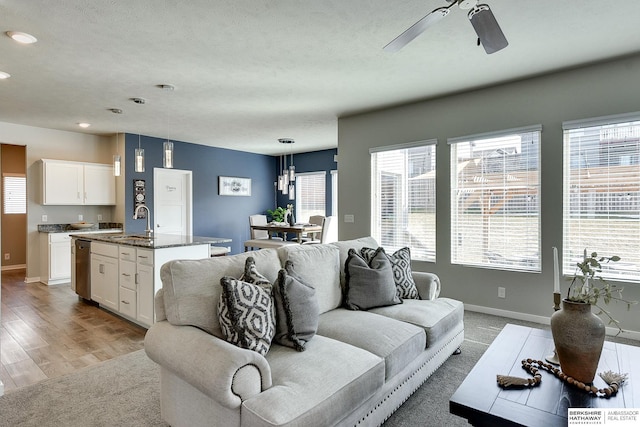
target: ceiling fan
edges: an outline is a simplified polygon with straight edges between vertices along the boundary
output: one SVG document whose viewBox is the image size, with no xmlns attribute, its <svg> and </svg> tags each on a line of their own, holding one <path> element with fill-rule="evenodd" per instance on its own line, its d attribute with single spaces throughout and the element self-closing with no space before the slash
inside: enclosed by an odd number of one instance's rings
<svg viewBox="0 0 640 427">
<path fill-rule="evenodd" d="M 477 4 L 477 0 L 444 0 L 451 4 L 436 9 L 418 21 L 388 44 L 382 49 L 388 52 L 394 52 L 398 51 L 430 27 L 438 22 L 449 14 L 450 10 L 454 5 L 458 5 L 460 9 L 469 10 L 468 17 L 478 36 L 478 42 L 482 44 L 487 54 L 491 54 L 500 50 L 506 47 L 508 43 L 490 8 L 487 4 Z"/>
</svg>

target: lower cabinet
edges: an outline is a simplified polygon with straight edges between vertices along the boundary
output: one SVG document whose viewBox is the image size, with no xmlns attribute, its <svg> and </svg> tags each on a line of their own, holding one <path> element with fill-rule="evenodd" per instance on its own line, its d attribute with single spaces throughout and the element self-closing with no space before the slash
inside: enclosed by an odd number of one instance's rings
<svg viewBox="0 0 640 427">
<path fill-rule="evenodd" d="M 91 299 L 104 306 L 114 310 L 119 310 L 119 295 L 118 276 L 119 268 L 117 255 L 118 250 L 116 245 L 97 243 L 94 242 L 91 247 Z"/>
<path fill-rule="evenodd" d="M 190 246 L 171 247 L 154 249 L 138 248 L 131 246 L 98 242 L 94 240 L 91 246 L 91 299 L 112 311 L 142 326 L 149 327 L 154 323 L 154 295 L 162 286 L 160 275 L 160 267 L 168 261 L 175 259 L 196 259 L 209 258 L 209 244 Z"/>
</svg>

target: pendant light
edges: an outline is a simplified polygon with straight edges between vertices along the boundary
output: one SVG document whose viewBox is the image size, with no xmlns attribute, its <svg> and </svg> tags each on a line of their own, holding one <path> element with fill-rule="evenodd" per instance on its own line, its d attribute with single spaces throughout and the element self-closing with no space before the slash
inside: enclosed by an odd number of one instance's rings
<svg viewBox="0 0 640 427">
<path fill-rule="evenodd" d="M 174 168 L 174 144 L 170 141 L 169 136 L 169 103 L 167 103 L 167 117 L 166 121 L 167 129 L 167 140 L 163 144 L 163 168 Z M 157 86 L 162 89 L 169 92 L 174 91 L 175 87 L 169 84 L 164 84 Z"/>
<path fill-rule="evenodd" d="M 141 146 L 141 137 L 139 133 L 138 138 L 138 148 L 135 149 L 135 172 L 141 173 L 145 171 L 145 167 L 144 150 Z"/>
<path fill-rule="evenodd" d="M 289 146 L 290 156 L 290 163 L 287 168 L 287 156 L 286 149 L 283 155 L 284 162 L 279 179 L 279 183 L 282 178 L 282 186 L 281 190 L 283 195 L 288 195 L 290 200 L 295 200 L 295 188 L 294 184 L 295 178 L 295 167 L 293 164 L 293 154 L 291 151 L 291 146 L 295 141 L 289 138 L 281 138 L 277 140 L 282 144 L 286 144 Z"/>
<path fill-rule="evenodd" d="M 116 177 L 121 175 L 121 157 L 119 153 L 119 133 L 117 130 L 116 135 L 116 154 L 113 155 L 113 172 Z M 110 111 L 115 114 L 121 115 L 123 110 L 111 107 Z M 119 125 L 117 127 L 119 130 Z"/>
</svg>

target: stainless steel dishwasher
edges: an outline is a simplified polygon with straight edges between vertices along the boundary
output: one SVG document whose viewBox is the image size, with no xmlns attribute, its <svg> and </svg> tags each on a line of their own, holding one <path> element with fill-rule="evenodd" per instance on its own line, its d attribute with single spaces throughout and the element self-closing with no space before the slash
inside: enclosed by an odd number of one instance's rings
<svg viewBox="0 0 640 427">
<path fill-rule="evenodd" d="M 91 274 L 90 261 L 91 253 L 90 249 L 91 245 L 91 240 L 75 239 L 75 264 L 73 268 L 75 268 L 76 292 L 80 297 L 87 300 L 91 300 Z"/>
</svg>

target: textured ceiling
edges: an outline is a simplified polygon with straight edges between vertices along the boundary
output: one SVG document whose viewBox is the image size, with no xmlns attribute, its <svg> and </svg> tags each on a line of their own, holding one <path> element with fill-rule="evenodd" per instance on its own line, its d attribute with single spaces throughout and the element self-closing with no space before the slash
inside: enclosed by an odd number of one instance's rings
<svg viewBox="0 0 640 427">
<path fill-rule="evenodd" d="M 0 81 L 0 121 L 40 127 L 98 134 L 128 132 L 264 154 L 280 154 L 283 148 L 277 138 L 294 138 L 296 152 L 337 147 L 337 117 L 510 81 L 640 51 L 640 1 L 487 0 L 511 45 L 490 56 L 476 45 L 476 36 L 464 12 L 455 7 L 449 15 L 396 54 L 384 52 L 382 47 L 431 10 L 447 4 L 444 0 L 390 2 L 385 0 L 248 1 L 188 0 L 182 1 L 149 0 L 0 0 L 0 71 L 11 73 L 11 78 Z M 38 38 L 38 44 L 18 45 L 3 33 L 11 30 L 29 32 Z M 159 84 L 173 84 L 175 92 L 158 89 Z M 133 96 L 147 99 L 143 106 L 131 102 Z M 91 122 L 91 128 L 80 130 L 78 122 Z M 124 110 L 120 116 L 109 112 L 110 107 Z"/>
</svg>

